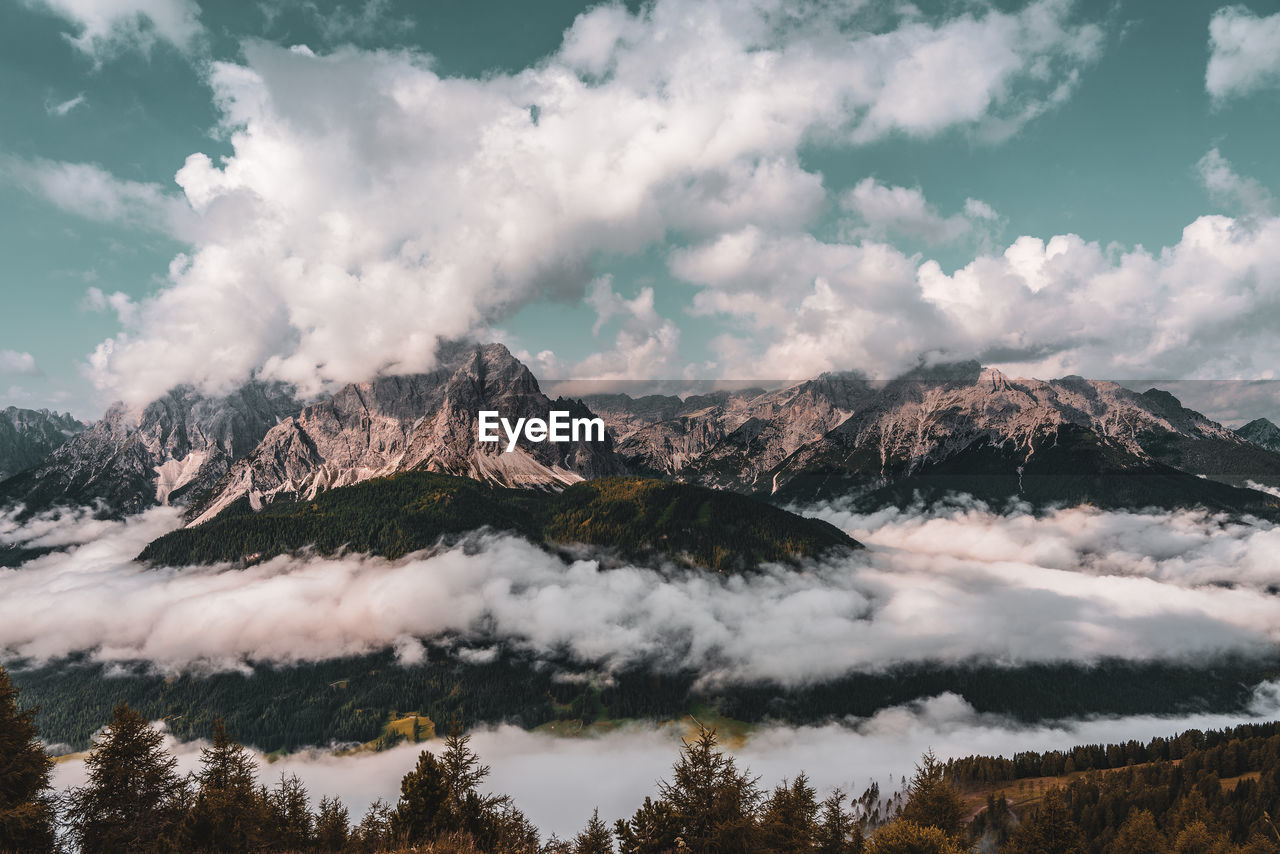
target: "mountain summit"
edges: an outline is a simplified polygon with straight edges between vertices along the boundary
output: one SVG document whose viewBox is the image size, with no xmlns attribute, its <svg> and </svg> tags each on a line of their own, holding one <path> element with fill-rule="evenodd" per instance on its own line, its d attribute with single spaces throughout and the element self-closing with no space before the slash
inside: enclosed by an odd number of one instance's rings
<svg viewBox="0 0 1280 854">
<path fill-rule="evenodd" d="M 270 430 L 256 450 L 237 464 L 211 494 L 192 510 L 195 523 L 206 521 L 243 496 L 256 508 L 280 494 L 312 497 L 320 491 L 415 469 L 469 477 L 502 486 L 561 487 L 581 480 L 624 473 L 626 468 L 613 450 L 611 440 L 531 443 L 523 440 L 509 453 L 502 443 L 478 444 L 476 419 L 480 410 L 498 410 L 505 418 L 547 417 L 552 409 L 568 410 L 574 417 L 592 417 L 579 401 L 552 400 L 542 393 L 533 374 L 500 343 L 453 349 L 430 373 L 387 377 L 347 386 L 327 400 L 308 407 Z"/>
<path fill-rule="evenodd" d="M 38 463 L 59 446 L 75 435 L 85 430 L 87 426 L 68 414 L 62 414 L 45 409 L 37 410 L 23 409 L 11 406 L 0 411 L 0 481 L 11 475 Z"/>
<path fill-rule="evenodd" d="M 295 412 L 299 404 L 284 387 L 252 381 L 229 395 L 211 398 L 188 387 L 177 388 L 138 411 L 118 402 L 109 408 L 102 419 L 64 443 L 36 465 L 0 483 L 0 503 L 22 504 L 28 513 L 59 504 L 100 505 L 113 515 L 131 514 L 160 503 L 182 503 L 209 488 L 230 469 L 232 461 L 252 450 L 276 421 Z"/>
<path fill-rule="evenodd" d="M 1237 429 L 1236 433 L 1248 441 L 1271 452 L 1280 453 L 1280 427 L 1265 418 L 1258 418 Z"/>
</svg>

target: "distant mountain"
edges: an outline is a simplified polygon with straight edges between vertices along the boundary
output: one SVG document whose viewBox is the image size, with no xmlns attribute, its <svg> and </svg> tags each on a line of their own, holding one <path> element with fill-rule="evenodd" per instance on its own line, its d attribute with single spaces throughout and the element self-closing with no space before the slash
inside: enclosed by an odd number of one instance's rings
<svg viewBox="0 0 1280 854">
<path fill-rule="evenodd" d="M 37 464 L 68 439 L 85 430 L 87 426 L 68 414 L 62 414 L 45 409 L 36 410 L 24 409 L 10 406 L 0 411 L 0 482 L 14 474 Z"/>
<path fill-rule="evenodd" d="M 1165 390 L 1133 391 L 1117 384 L 1071 377 L 1046 381 L 1014 378 L 971 361 L 919 370 L 890 381 L 872 381 L 853 373 L 828 374 L 778 390 L 747 389 L 689 396 L 592 395 L 581 401 L 546 397 L 532 373 L 501 344 L 446 347 L 433 371 L 355 383 L 304 409 L 281 389 L 253 383 L 226 398 L 210 399 L 180 388 L 135 414 L 117 405 L 89 430 L 74 436 L 39 464 L 0 484 L 0 503 L 20 502 L 33 510 L 59 503 L 103 502 L 114 513 L 129 513 L 163 501 L 186 505 L 192 525 L 206 522 L 243 499 L 255 510 L 280 497 L 313 497 L 326 490 L 414 469 L 463 476 L 501 486 L 559 490 L 578 481 L 625 474 L 664 478 L 791 503 L 831 497 L 854 498 L 868 506 L 967 492 L 1000 506 L 1013 499 L 1041 507 L 1087 503 L 1109 507 L 1193 507 L 1280 517 L 1280 499 L 1248 486 L 1280 487 L 1279 429 L 1261 419 L 1234 432 L 1183 405 Z M 555 442 L 479 443 L 477 417 L 486 408 L 510 419 L 548 416 L 552 409 L 603 419 L 610 429 L 605 439 Z"/>
<path fill-rule="evenodd" d="M 746 496 L 661 480 L 617 476 L 574 484 L 553 494 L 496 486 L 471 479 L 417 470 L 369 480 L 302 499 L 282 495 L 256 512 L 243 496 L 212 520 L 167 534 L 148 545 L 138 559 L 167 566 L 219 562 L 255 562 L 310 547 L 325 555 L 346 549 L 394 558 L 436 545 L 441 537 L 488 529 L 512 532 L 548 546 L 591 545 L 628 560 L 663 562 L 726 571 L 751 569 L 766 561 L 790 562 L 802 557 L 815 557 L 835 548 L 856 549 L 859 544 L 827 522 L 805 518 Z"/>
<path fill-rule="evenodd" d="M 1272 452 L 1280 453 L 1280 427 L 1264 417 L 1252 421 L 1239 428 L 1235 432 L 1247 441 Z"/>
<path fill-rule="evenodd" d="M 778 502 L 840 496 L 870 496 L 868 502 L 902 503 L 918 493 L 927 498 L 954 491 L 967 491 L 998 503 L 1017 498 L 1038 505 L 1091 503 L 1108 506 L 1207 506 L 1215 509 L 1272 514 L 1278 510 L 1274 497 L 1236 488 L 1249 481 L 1280 483 L 1280 457 L 1180 404 L 1171 394 L 1155 389 L 1140 394 L 1113 383 L 1071 377 L 1050 381 L 1015 379 L 973 362 L 915 372 L 890 382 L 871 382 L 854 375 L 827 375 L 793 387 L 638 425 L 615 414 L 627 410 L 622 400 L 600 411 L 624 436 L 618 447 L 629 462 L 697 483 L 772 496 Z M 700 447 L 639 441 L 643 436 L 672 435 L 707 437 Z"/>
<path fill-rule="evenodd" d="M 532 443 L 521 439 L 514 451 L 505 451 L 505 443 L 477 443 L 477 417 L 480 410 L 496 410 L 505 418 L 546 417 L 552 409 L 569 411 L 572 417 L 593 417 L 581 402 L 562 399 L 553 401 L 541 392 L 533 374 L 501 344 L 459 347 L 443 355 L 440 367 L 429 373 L 387 377 L 347 386 L 329 399 L 306 408 L 269 431 L 257 449 L 235 465 L 225 479 L 191 510 L 195 524 L 206 521 L 244 497 L 256 509 L 280 495 L 314 497 L 318 492 L 386 475 L 418 469 L 469 477 L 503 486 L 560 487 L 585 479 L 626 473 L 626 467 L 613 450 L 612 440 Z"/>
<path fill-rule="evenodd" d="M 205 491 L 226 474 L 234 460 L 253 450 L 272 425 L 297 411 L 299 404 L 283 386 L 252 382 L 223 397 L 207 397 L 186 386 L 176 389 L 138 411 L 119 403 L 110 407 L 102 419 L 62 444 L 38 464 L 0 483 L 0 504 L 22 504 L 28 513 L 59 505 L 99 505 L 108 515 L 125 515 L 162 503 L 185 503 L 193 495 Z"/>
</svg>

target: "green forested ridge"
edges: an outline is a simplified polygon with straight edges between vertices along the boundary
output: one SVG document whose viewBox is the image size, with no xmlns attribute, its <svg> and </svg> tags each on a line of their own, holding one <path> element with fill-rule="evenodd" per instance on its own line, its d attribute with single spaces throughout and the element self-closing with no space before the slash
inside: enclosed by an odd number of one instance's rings
<svg viewBox="0 0 1280 854">
<path fill-rule="evenodd" d="M 197 527 L 174 531 L 149 544 L 139 558 L 150 563 L 170 565 L 261 560 L 310 547 L 326 555 L 345 549 L 395 558 L 436 544 L 441 538 L 484 528 L 512 532 L 546 544 L 582 544 L 605 547 L 629 559 L 663 558 L 717 570 L 742 570 L 767 562 L 815 556 L 832 548 L 855 548 L 858 544 L 829 523 L 796 515 L 751 498 L 687 484 L 625 477 L 599 479 L 575 484 L 556 494 L 490 486 L 474 480 L 426 472 L 410 472 L 324 492 L 312 500 L 277 500 L 255 514 L 244 498 L 217 517 Z"/>
<path fill-rule="evenodd" d="M 747 722 L 815 723 L 848 716 L 867 717 L 886 707 L 954 691 L 979 711 L 1031 722 L 1098 715 L 1173 714 L 1201 711 L 1243 711 L 1252 697 L 1251 687 L 1280 673 L 1280 660 L 1228 659 L 1190 664 L 1105 661 L 1093 666 L 1060 663 L 1018 667 L 912 664 L 877 673 L 852 674 L 826 683 L 789 689 L 767 684 L 728 686 L 707 694 L 696 689 L 698 674 L 640 667 L 612 672 L 609 681 L 557 680 L 557 673 L 582 673 L 571 661 L 537 663 L 532 656 L 505 649 L 488 663 L 471 663 L 433 649 L 425 662 L 401 666 L 391 652 L 280 667 L 260 663 L 247 675 L 236 672 L 165 677 L 146 668 L 107 667 L 80 659 L 12 669 L 11 676 L 31 704 L 40 706 L 36 721 L 45 740 L 82 748 L 122 701 L 153 719 L 164 718 L 180 738 L 208 737 L 219 716 L 242 740 L 269 751 L 340 742 L 366 742 L 378 738 L 391 714 L 417 712 L 439 722 L 460 720 L 470 724 L 508 722 L 531 728 L 554 721 L 588 724 L 601 720 L 674 718 L 692 710 L 709 707 L 722 716 Z"/>
</svg>

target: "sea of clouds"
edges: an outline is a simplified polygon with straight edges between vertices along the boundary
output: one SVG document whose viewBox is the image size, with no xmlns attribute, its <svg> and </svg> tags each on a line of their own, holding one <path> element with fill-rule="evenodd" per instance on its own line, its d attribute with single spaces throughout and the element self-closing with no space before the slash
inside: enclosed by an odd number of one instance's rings
<svg viewBox="0 0 1280 854">
<path fill-rule="evenodd" d="M 243 668 L 247 661 L 298 662 L 396 648 L 407 663 L 425 654 L 421 639 L 446 633 L 482 644 L 495 638 L 537 654 L 563 654 L 603 669 L 639 663 L 697 669 L 708 682 L 765 680 L 792 686 L 912 661 L 1087 662 L 1112 655 L 1136 660 L 1177 659 L 1270 649 L 1280 633 L 1279 528 L 1269 523 L 1245 523 L 1199 512 L 1153 513 L 1070 509 L 1044 515 L 994 513 L 979 504 L 957 503 L 930 511 L 890 510 L 863 516 L 833 504 L 809 509 L 868 545 L 865 551 L 737 575 L 637 566 L 603 569 L 595 559 L 565 559 L 509 534 L 481 533 L 459 545 L 391 560 L 360 555 L 280 557 L 255 566 L 149 567 L 133 560 L 147 542 L 179 524 L 178 511 L 160 507 L 122 522 L 91 521 L 87 513 L 0 520 L 0 542 L 64 547 L 0 574 L 0 650 L 6 659 L 50 660 L 81 651 L 103 662 L 144 661 L 163 671 Z"/>
<path fill-rule="evenodd" d="M 771 681 L 791 686 L 909 661 L 1088 662 L 1108 655 L 1134 659 L 1186 659 L 1274 648 L 1280 620 L 1278 526 L 1194 512 L 1106 512 L 1083 508 L 1048 513 L 995 513 L 978 503 L 958 501 L 946 506 L 859 514 L 839 504 L 805 508 L 867 544 L 866 551 L 736 576 L 637 566 L 602 569 L 595 560 L 561 558 L 513 536 L 482 533 L 463 543 L 394 561 L 359 555 L 281 557 L 253 567 L 148 568 L 133 559 L 148 541 L 180 524 L 178 510 L 160 507 L 123 521 L 94 520 L 88 510 L 0 520 L 0 544 L 63 549 L 0 572 L 0 649 L 5 659 L 50 660 L 81 651 L 103 662 L 144 661 L 161 670 L 244 668 L 246 661 L 296 662 L 395 647 L 407 663 L 424 654 L 423 640 L 445 632 L 482 644 L 497 638 L 535 653 L 564 654 L 601 669 L 644 661 L 657 666 L 695 667 L 710 681 Z M 1280 684 L 1262 684 L 1248 709 L 1237 714 L 1087 719 L 1026 726 L 977 711 L 951 693 L 824 726 L 762 728 L 731 748 L 769 786 L 804 769 L 823 793 L 836 785 L 857 793 L 874 779 L 888 791 L 927 747 L 944 757 L 1122 741 L 1280 717 Z M 477 730 L 474 744 L 493 767 L 492 789 L 510 793 L 544 832 L 573 833 L 597 805 L 608 820 L 629 814 L 669 768 L 679 749 L 679 729 L 637 726 L 594 737 L 568 739 L 506 727 Z M 264 781 L 296 772 L 316 796 L 338 793 L 357 816 L 377 797 L 392 799 L 421 746 L 404 745 L 382 753 L 347 755 L 312 750 L 262 764 Z M 83 761 L 60 762 L 54 777 L 61 788 L 84 779 Z M 200 743 L 174 744 L 182 769 L 196 766 Z"/>
</svg>

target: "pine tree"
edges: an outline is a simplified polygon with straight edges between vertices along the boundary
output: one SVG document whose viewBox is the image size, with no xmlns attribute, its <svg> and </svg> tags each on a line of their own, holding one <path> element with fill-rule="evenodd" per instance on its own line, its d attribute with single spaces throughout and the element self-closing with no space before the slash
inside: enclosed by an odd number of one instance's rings
<svg viewBox="0 0 1280 854">
<path fill-rule="evenodd" d="M 54 823 L 55 815 L 49 784 L 49 776 L 52 763 L 45 753 L 34 722 L 35 710 L 20 710 L 17 702 L 18 692 L 4 669 L 0 667 L 0 851 L 48 852 L 55 849 Z"/>
<path fill-rule="evenodd" d="M 95 744 L 86 761 L 89 779 L 86 785 L 72 790 L 67 797 L 67 826 L 76 845 L 83 854 L 162 851 L 170 847 L 185 809 L 185 784 L 175 771 L 176 761 L 163 750 L 163 735 L 149 726 L 142 716 L 127 706 L 116 706 L 112 720 Z"/>
<path fill-rule="evenodd" d="M 425 749 L 420 755 L 416 767 L 402 779 L 400 800 L 391 818 L 392 829 L 397 838 L 410 843 L 429 841 L 446 832 L 458 829 L 453 789 L 445 765 Z"/>
<path fill-rule="evenodd" d="M 815 848 L 817 828 L 817 809 L 816 792 L 809 783 L 805 774 L 801 773 L 793 783 L 783 782 L 777 786 L 765 804 L 760 821 L 760 838 L 765 850 L 779 852 L 809 852 Z"/>
<path fill-rule="evenodd" d="M 670 803 L 664 800 L 654 801 L 648 795 L 629 821 L 619 820 L 615 823 L 614 832 L 618 841 L 620 854 L 657 854 L 674 849 L 680 832 L 680 824 Z"/>
<path fill-rule="evenodd" d="M 715 730 L 700 726 L 696 739 L 687 742 L 680 758 L 674 767 L 672 783 L 660 783 L 660 791 L 664 799 L 670 804 L 684 842 L 693 852 L 714 851 L 720 854 L 732 854 L 752 850 L 756 836 L 755 811 L 760 799 L 757 780 L 739 771 L 734 760 L 719 750 Z"/>
<path fill-rule="evenodd" d="M 1027 816 L 1014 832 L 1007 848 L 1008 854 L 1084 854 L 1086 849 L 1084 836 L 1080 828 L 1072 818 L 1068 807 L 1058 790 L 1051 790 L 1031 815 Z"/>
<path fill-rule="evenodd" d="M 1143 809 L 1132 812 L 1124 822 L 1108 850 L 1113 854 L 1165 854 L 1168 850 L 1168 842 L 1158 828 L 1150 811 Z"/>
<path fill-rule="evenodd" d="M 338 852 L 344 850 L 349 837 L 349 815 L 347 809 L 338 798 L 325 796 L 321 800 L 316 820 L 315 841 L 318 848 L 326 852 Z"/>
<path fill-rule="evenodd" d="M 396 839 L 392 826 L 394 813 L 391 807 L 384 801 L 380 799 L 371 804 L 360 822 L 352 832 L 349 847 L 359 852 L 380 852 L 388 850 Z"/>
<path fill-rule="evenodd" d="M 256 850 L 262 838 L 266 808 L 256 784 L 256 764 L 248 751 L 230 737 L 221 718 L 214 722 L 212 745 L 201 750 L 201 766 L 193 776 L 197 787 L 192 807 L 184 819 L 181 836 L 184 848 L 192 850 L 215 850 L 221 852 L 242 852 Z"/>
<path fill-rule="evenodd" d="M 857 821 L 852 813 L 844 808 L 844 803 L 847 796 L 842 790 L 836 789 L 822 803 L 815 836 L 816 850 L 819 854 L 861 854 L 864 845 L 862 823 Z"/>
<path fill-rule="evenodd" d="M 309 806 L 309 794 L 300 779 L 295 774 L 282 774 L 279 781 L 266 797 L 270 832 L 270 842 L 276 850 L 289 851 L 304 850 L 312 845 L 314 838 L 314 819 Z"/>
<path fill-rule="evenodd" d="M 957 837 L 963 832 L 965 811 L 963 801 L 957 791 L 944 779 L 945 768 L 931 751 L 927 751 L 923 756 L 914 776 L 907 788 L 907 800 L 900 814 L 903 819 L 925 827 L 936 827 L 952 838 Z"/>
<path fill-rule="evenodd" d="M 599 811 L 597 807 L 583 831 L 576 836 L 573 842 L 573 854 L 613 854 L 614 849 L 612 837 L 605 823 L 599 818 Z"/>
</svg>

